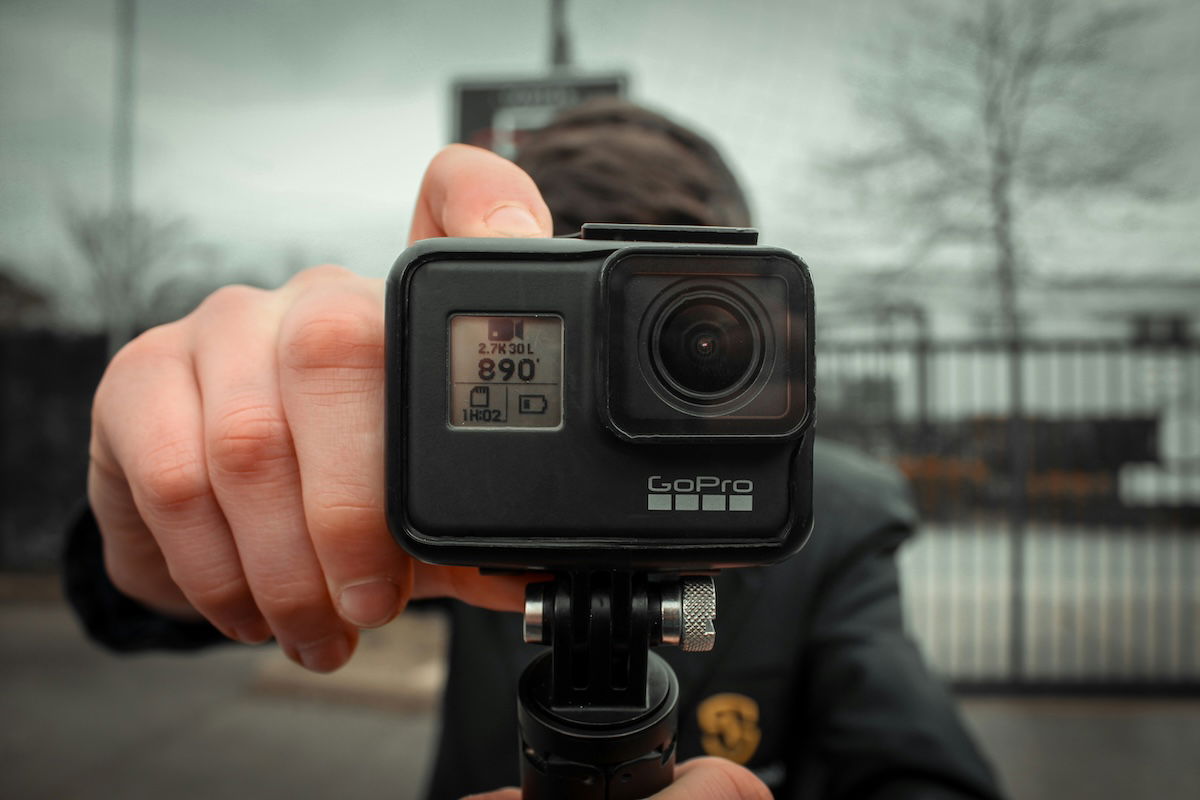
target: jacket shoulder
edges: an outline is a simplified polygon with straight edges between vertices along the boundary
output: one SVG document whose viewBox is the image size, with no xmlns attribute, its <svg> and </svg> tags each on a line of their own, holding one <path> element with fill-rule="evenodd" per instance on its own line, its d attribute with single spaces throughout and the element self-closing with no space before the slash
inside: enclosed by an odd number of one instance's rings
<svg viewBox="0 0 1200 800">
<path fill-rule="evenodd" d="M 849 447 L 818 438 L 814 447 L 814 529 L 811 544 L 819 549 L 840 552 L 857 549 L 882 536 L 893 546 L 910 536 L 917 523 L 917 515 L 907 482 L 898 471 Z"/>
</svg>

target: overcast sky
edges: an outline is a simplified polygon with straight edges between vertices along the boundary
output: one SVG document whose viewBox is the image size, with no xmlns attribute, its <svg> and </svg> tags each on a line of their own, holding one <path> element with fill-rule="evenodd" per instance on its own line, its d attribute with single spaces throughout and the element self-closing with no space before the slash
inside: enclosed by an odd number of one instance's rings
<svg viewBox="0 0 1200 800">
<path fill-rule="evenodd" d="M 383 275 L 402 246 L 423 165 L 450 136 L 450 84 L 454 78 L 538 74 L 548 60 L 547 1 L 250 0 L 143 0 L 139 4 L 135 199 L 140 207 L 187 220 L 194 238 L 214 246 L 231 270 L 278 276 L 285 261 L 339 260 L 362 274 Z M 581 71 L 626 70 L 634 98 L 664 110 L 714 137 L 749 187 L 765 241 L 798 250 L 826 277 L 889 266 L 899 256 L 886 222 L 861 213 L 814 165 L 865 134 L 850 79 L 865 43 L 887 19 L 883 0 L 761 2 L 613 0 L 573 3 L 568 8 L 575 58 Z M 114 56 L 114 3 L 103 0 L 0 0 L 0 256 L 43 280 L 68 286 L 74 257 L 63 241 L 57 207 L 65 196 L 84 204 L 104 205 L 110 193 Z M 1200 203 L 1189 191 L 1171 204 L 1077 202 L 1038 213 L 1025 232 L 1042 270 L 1136 269 L 1196 273 Z M 1171 167 L 1190 188 L 1200 177 L 1200 4 L 1193 0 L 1165 0 L 1164 21 L 1139 43 L 1146 56 L 1169 64 L 1144 91 L 1182 145 Z"/>
</svg>

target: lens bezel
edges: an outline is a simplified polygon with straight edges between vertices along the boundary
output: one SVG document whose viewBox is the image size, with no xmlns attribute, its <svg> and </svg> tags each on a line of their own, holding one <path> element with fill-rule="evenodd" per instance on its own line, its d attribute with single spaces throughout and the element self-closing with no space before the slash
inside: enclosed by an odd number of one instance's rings
<svg viewBox="0 0 1200 800">
<path fill-rule="evenodd" d="M 812 380 L 814 370 L 812 281 L 802 260 L 786 250 L 754 246 L 678 246 L 635 243 L 614 252 L 602 267 L 598 289 L 600 307 L 596 383 L 601 424 L 622 441 L 650 444 L 674 442 L 702 443 L 739 442 L 748 444 L 801 437 L 811 424 L 815 402 Z M 654 376 L 646 342 L 647 319 L 655 319 L 650 306 L 677 294 L 684 281 L 722 286 L 744 300 L 769 333 L 765 338 L 763 369 L 748 390 L 726 408 L 683 403 Z"/>
<path fill-rule="evenodd" d="M 667 287 L 654 299 L 643 315 L 638 334 L 638 351 L 641 370 L 646 382 L 659 398 L 677 411 L 696 417 L 720 417 L 736 412 L 754 400 L 766 384 L 770 376 L 766 367 L 774 361 L 775 342 L 768 315 L 756 297 L 728 278 L 714 276 L 685 278 Z M 749 330 L 753 346 L 752 362 L 730 386 L 714 392 L 697 391 L 686 386 L 664 363 L 660 347 L 664 328 L 676 312 L 698 301 L 706 301 L 724 306 L 743 322 Z"/>
</svg>

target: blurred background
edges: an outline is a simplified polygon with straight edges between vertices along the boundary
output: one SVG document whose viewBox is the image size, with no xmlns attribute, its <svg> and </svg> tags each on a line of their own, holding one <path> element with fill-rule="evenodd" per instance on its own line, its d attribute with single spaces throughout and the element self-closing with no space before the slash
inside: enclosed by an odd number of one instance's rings
<svg viewBox="0 0 1200 800">
<path fill-rule="evenodd" d="M 747 188 L 762 239 L 805 256 L 817 284 L 820 431 L 894 463 L 911 479 L 925 522 L 922 536 L 900 553 L 909 626 L 932 666 L 952 684 L 1008 787 L 1016 797 L 1200 797 L 1200 518 L 1200 5 L 1191 0 L 989 0 L 728 2 L 293 0 L 0 0 L 0 715 L 0 795 L 30 797 L 214 797 L 240 790 L 255 797 L 416 796 L 431 746 L 443 634 L 438 617 L 414 614 L 365 642 L 363 657 L 336 679 L 309 680 L 268 649 L 123 661 L 91 650 L 64 611 L 53 574 L 64 531 L 83 496 L 90 396 L 109 355 L 138 330 L 184 315 L 215 287 L 232 282 L 274 287 L 305 266 L 331 261 L 380 277 L 403 247 L 422 169 L 442 144 L 462 140 L 510 153 L 524 131 L 594 94 L 621 94 L 662 111 L 714 139 Z"/>
</svg>

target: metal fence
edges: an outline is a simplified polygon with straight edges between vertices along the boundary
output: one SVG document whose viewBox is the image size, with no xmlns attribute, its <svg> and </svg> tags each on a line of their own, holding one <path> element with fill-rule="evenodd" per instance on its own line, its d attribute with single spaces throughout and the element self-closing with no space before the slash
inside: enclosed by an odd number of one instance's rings
<svg viewBox="0 0 1200 800">
<path fill-rule="evenodd" d="M 818 356 L 819 432 L 895 463 L 909 478 L 925 522 L 921 536 L 900 552 L 908 623 L 933 665 L 963 687 L 1104 691 L 1200 691 L 1200 344 L 1153 346 L 1114 342 L 1043 342 L 1027 344 L 1017 353 L 1005 342 L 976 341 L 955 343 L 871 342 L 821 345 Z M 0 567 L 35 568 L 53 565 L 64 528 L 83 493 L 89 398 L 103 364 L 103 341 L 11 332 L 0 338 L 0 409 L 5 423 L 0 445 Z"/>
<path fill-rule="evenodd" d="M 876 343 L 823 344 L 818 352 L 819 432 L 895 463 L 909 477 L 925 523 L 922 536 L 900 553 L 908 624 L 935 668 L 962 687 L 1066 691 L 1200 691 L 1200 365 L 1200 345 L 1073 341 L 1027 343 L 1018 349 L 1003 341 Z"/>
</svg>

